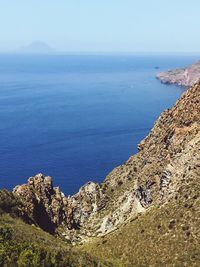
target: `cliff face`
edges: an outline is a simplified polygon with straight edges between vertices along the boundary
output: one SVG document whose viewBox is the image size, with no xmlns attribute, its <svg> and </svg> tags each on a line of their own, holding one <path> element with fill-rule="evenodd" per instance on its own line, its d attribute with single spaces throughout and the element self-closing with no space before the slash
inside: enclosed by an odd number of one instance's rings
<svg viewBox="0 0 200 267">
<path fill-rule="evenodd" d="M 97 236 L 104 236 L 128 223 L 139 215 L 145 213 L 156 206 L 163 206 L 172 199 L 177 198 L 181 193 L 180 188 L 185 185 L 190 183 L 190 178 L 199 179 L 200 157 L 200 83 L 198 83 L 185 92 L 172 109 L 164 111 L 156 122 L 153 128 L 149 134 L 138 146 L 139 152 L 122 165 L 116 168 L 107 176 L 102 184 L 90 182 L 81 188 L 78 193 L 70 197 L 65 197 L 58 188 L 54 188 L 50 177 L 46 177 L 42 175 L 37 175 L 29 179 L 27 184 L 15 187 L 14 192 L 22 201 L 29 216 L 32 216 L 38 225 L 44 229 L 52 233 L 57 232 L 72 243 L 83 242 Z"/>
<path fill-rule="evenodd" d="M 29 178 L 26 184 L 21 185 L 17 186 L 13 189 L 13 193 L 19 197 L 24 205 L 23 209 L 26 214 L 30 217 L 44 230 L 51 233 L 55 233 L 56 228 L 63 224 L 69 229 L 76 227 L 72 214 L 73 211 L 68 200 L 60 190 L 59 187 L 53 187 L 52 181 L 51 177 L 40 174 Z"/>
<path fill-rule="evenodd" d="M 165 83 L 171 84 L 175 84 L 186 87 L 190 87 L 191 86 L 200 79 L 200 61 L 199 61 L 194 64 L 188 67 L 184 68 L 177 69 L 159 73 L 156 77 L 162 82 Z"/>
</svg>

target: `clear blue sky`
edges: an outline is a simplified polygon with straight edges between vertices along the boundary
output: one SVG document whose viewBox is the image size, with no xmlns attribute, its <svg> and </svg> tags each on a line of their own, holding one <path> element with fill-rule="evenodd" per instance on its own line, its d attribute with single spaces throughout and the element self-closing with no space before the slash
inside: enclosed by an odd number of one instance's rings
<svg viewBox="0 0 200 267">
<path fill-rule="evenodd" d="M 0 50 L 11 50 L 27 44 L 33 41 L 44 41 L 58 50 L 65 51 L 88 51 L 93 52 L 97 51 L 128 52 L 195 52 L 200 51 L 200 0 L 0 0 Z"/>
</svg>

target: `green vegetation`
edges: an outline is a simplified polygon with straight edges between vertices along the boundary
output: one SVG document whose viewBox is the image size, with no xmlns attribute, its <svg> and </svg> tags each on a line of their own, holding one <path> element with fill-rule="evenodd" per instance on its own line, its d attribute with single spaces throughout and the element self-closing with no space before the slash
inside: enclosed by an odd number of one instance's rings
<svg viewBox="0 0 200 267">
<path fill-rule="evenodd" d="M 97 260 L 86 253 L 78 252 L 76 250 L 60 240 L 60 239 L 53 236 L 32 225 L 25 224 L 22 220 L 18 219 L 14 219 L 8 215 L 2 215 L 0 218 L 0 266 L 11 266 L 28 267 L 26 266 L 34 267 L 45 266 L 49 267 L 53 266 L 74 267 L 84 267 L 94 266 L 98 267 L 103 266 L 110 266 L 106 264 L 102 264 Z"/>
<path fill-rule="evenodd" d="M 21 203 L 13 194 L 5 190 L 1 190 L 0 193 L 0 266 L 11 267 L 9 266 L 17 267 L 15 266 L 24 267 L 41 267 L 39 266 L 49 267 L 53 266 L 60 267 L 94 267 L 111 266 L 107 264 L 100 263 L 99 260 L 91 256 L 87 253 L 78 251 L 58 238 L 51 235 L 45 232 L 33 224 L 31 225 L 24 222 L 20 217 L 21 216 L 20 209 Z"/>
<path fill-rule="evenodd" d="M 129 267 L 138 266 L 138 267 L 145 266 L 191 266 L 200 266 L 200 233 L 199 229 L 200 221 L 200 186 L 199 182 L 200 174 L 197 170 L 195 174 L 187 177 L 184 183 L 180 184 L 178 192 L 167 203 L 162 206 L 153 207 L 148 211 L 129 222 L 124 226 L 103 238 L 99 238 L 95 239 L 91 242 L 80 247 L 81 251 L 86 251 L 103 259 L 106 258 L 113 262 L 114 266 L 125 266 Z"/>
<path fill-rule="evenodd" d="M 4 189 L 2 190 L 0 190 L 0 215 L 2 215 L 4 213 L 8 213 L 14 216 L 20 217 L 21 215 L 20 208 L 22 205 L 21 201 L 10 192 Z"/>
</svg>

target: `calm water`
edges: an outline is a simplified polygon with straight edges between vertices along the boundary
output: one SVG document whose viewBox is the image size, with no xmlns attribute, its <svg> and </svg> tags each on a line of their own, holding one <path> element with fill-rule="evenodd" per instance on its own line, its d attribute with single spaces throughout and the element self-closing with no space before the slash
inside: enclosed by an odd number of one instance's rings
<svg viewBox="0 0 200 267">
<path fill-rule="evenodd" d="M 155 79 L 155 74 L 159 71 L 189 64 L 196 60 L 196 57 L 164 56 L 78 56 L 60 55 L 44 56 L 0 55 L 0 187 L 12 188 L 17 184 L 24 183 L 28 177 L 40 172 L 54 177 L 54 185 L 59 185 L 64 193 L 71 194 L 77 191 L 79 187 L 89 180 L 100 181 L 116 166 L 122 163 L 132 154 L 136 152 L 137 143 L 146 136 L 161 111 L 172 106 L 182 92 L 181 88 L 163 85 Z M 157 65 L 159 70 L 155 69 Z"/>
</svg>

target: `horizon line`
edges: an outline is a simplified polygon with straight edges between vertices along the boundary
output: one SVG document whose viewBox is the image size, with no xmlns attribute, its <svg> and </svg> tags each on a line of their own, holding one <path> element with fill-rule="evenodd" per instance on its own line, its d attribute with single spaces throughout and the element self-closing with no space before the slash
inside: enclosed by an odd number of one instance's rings
<svg viewBox="0 0 200 267">
<path fill-rule="evenodd" d="M 108 51 L 110 50 L 104 51 L 77 51 L 67 51 L 61 50 L 47 51 L 36 51 L 30 52 L 22 51 L 4 50 L 0 50 L 0 54 L 4 54 L 25 55 L 71 55 L 102 55 L 106 54 L 115 55 L 146 55 L 144 54 L 149 55 L 175 55 L 173 54 L 180 55 L 200 55 L 200 51 Z"/>
</svg>

